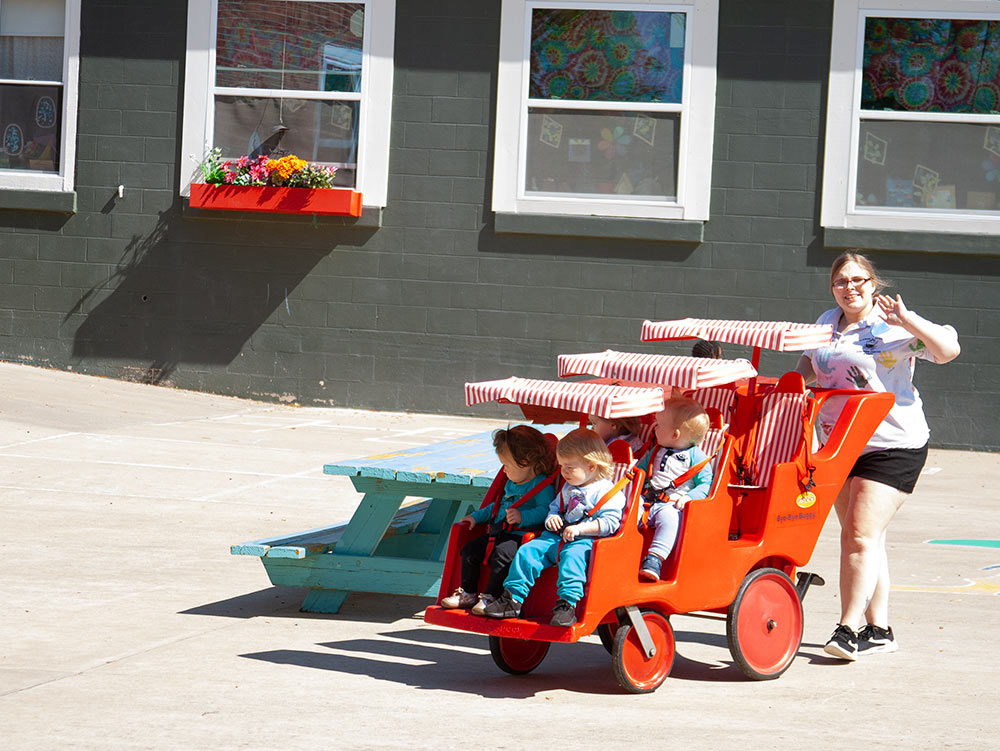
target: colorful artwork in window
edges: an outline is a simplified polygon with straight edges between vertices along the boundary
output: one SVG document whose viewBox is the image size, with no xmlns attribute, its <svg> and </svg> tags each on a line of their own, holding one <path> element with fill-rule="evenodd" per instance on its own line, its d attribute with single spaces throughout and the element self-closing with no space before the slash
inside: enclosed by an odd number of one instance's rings
<svg viewBox="0 0 1000 751">
<path fill-rule="evenodd" d="M 681 103 L 685 44 L 685 13 L 594 10 L 534 9 L 532 13 L 529 97 L 541 99 Z"/>
<path fill-rule="evenodd" d="M 861 108 L 869 110 L 922 111 L 957 113 L 988 113 L 1000 110 L 1000 21 L 896 18 L 867 18 L 865 28 Z"/>
<path fill-rule="evenodd" d="M 58 115 L 61 104 L 61 87 L 49 85 L 27 85 L 6 83 L 0 85 L 0 169 L 17 169 L 54 172 L 59 170 L 60 127 Z"/>
</svg>

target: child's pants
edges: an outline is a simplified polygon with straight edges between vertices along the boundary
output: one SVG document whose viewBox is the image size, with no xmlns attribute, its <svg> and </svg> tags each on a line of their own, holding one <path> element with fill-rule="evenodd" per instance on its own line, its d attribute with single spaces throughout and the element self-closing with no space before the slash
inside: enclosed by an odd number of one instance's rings
<svg viewBox="0 0 1000 751">
<path fill-rule="evenodd" d="M 482 592 L 496 597 L 502 593 L 504 581 L 508 574 L 510 565 L 516 554 L 522 536 L 500 531 L 495 537 L 493 549 L 487 562 L 489 573 L 488 580 Z M 465 592 L 478 593 L 479 578 L 489 540 L 489 535 L 482 535 L 467 542 L 460 551 L 461 565 L 461 587 Z"/>
<path fill-rule="evenodd" d="M 657 502 L 651 506 L 647 522 L 648 526 L 654 530 L 648 553 L 656 555 L 664 560 L 669 556 L 675 544 L 678 533 L 681 512 L 672 502 Z"/>
<path fill-rule="evenodd" d="M 594 537 L 579 537 L 570 542 L 563 543 L 560 550 L 561 536 L 546 530 L 541 536 L 521 546 L 511 565 L 509 574 L 503 585 L 519 601 L 523 602 L 542 570 L 555 565 L 558 553 L 557 596 L 574 605 L 582 598 L 587 577 L 590 555 Z"/>
</svg>

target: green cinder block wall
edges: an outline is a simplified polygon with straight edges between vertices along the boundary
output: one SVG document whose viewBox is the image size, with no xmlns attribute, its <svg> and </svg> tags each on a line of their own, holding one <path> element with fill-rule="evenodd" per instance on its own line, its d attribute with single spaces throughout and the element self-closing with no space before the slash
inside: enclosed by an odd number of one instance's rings
<svg viewBox="0 0 1000 751">
<path fill-rule="evenodd" d="M 355 408 L 489 414 L 463 405 L 463 382 L 509 376 L 554 377 L 557 354 L 605 349 L 684 353 L 685 344 L 639 345 L 641 320 L 684 316 L 811 321 L 829 306 L 828 268 L 837 251 L 825 247 L 818 222 L 832 0 L 721 0 L 711 220 L 700 243 L 498 233 L 490 206 L 500 0 L 398 0 L 389 199 L 378 226 L 348 226 L 340 219 L 192 212 L 178 196 L 187 4 L 180 0 L 83 0 L 76 212 L 0 209 L 0 359 L 232 395 Z M 936 321 L 953 323 L 962 335 L 963 356 L 946 367 L 918 364 L 917 379 L 932 426 L 933 446 L 1000 449 L 1000 430 L 992 417 L 1000 408 L 1000 257 L 881 250 L 870 253 L 910 306 Z M 796 356 L 765 353 L 761 370 L 772 375 L 793 367 Z M 729 347 L 729 357 L 749 354 Z"/>
</svg>

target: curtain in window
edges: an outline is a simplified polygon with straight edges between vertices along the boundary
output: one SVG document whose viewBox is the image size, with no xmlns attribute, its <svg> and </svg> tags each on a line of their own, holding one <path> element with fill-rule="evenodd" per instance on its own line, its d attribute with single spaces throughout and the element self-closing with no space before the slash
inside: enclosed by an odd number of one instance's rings
<svg viewBox="0 0 1000 751">
<path fill-rule="evenodd" d="M 903 18 L 868 18 L 866 22 L 863 64 L 862 110 L 925 111 L 956 113 L 991 113 L 1000 109 L 1000 22 L 979 20 L 917 19 Z"/>
<path fill-rule="evenodd" d="M 684 54 L 684 13 L 535 9 L 532 14 L 530 62 L 531 66 L 529 97 L 536 98 L 601 101 L 660 102 L 680 103 L 682 93 Z"/>
</svg>

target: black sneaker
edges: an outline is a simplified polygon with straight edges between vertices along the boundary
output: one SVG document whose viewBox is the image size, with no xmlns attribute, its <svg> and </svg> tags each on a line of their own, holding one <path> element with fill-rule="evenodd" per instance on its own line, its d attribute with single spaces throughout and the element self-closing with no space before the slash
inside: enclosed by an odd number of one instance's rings
<svg viewBox="0 0 1000 751">
<path fill-rule="evenodd" d="M 488 617 L 501 619 L 508 618 L 515 618 L 520 616 L 522 603 L 515 600 L 510 592 L 506 588 L 500 596 L 485 606 L 483 613 Z"/>
<path fill-rule="evenodd" d="M 564 627 L 568 627 L 574 625 L 577 621 L 575 606 L 571 604 L 563 598 L 558 598 L 552 611 L 552 617 L 550 621 L 550 625 Z"/>
<path fill-rule="evenodd" d="M 663 562 L 659 557 L 653 554 L 647 554 L 644 558 L 641 565 L 638 578 L 649 581 L 658 581 L 660 578 L 660 573 Z"/>
<path fill-rule="evenodd" d="M 853 661 L 857 659 L 858 645 L 858 635 L 849 627 L 839 623 L 831 637 L 824 647 L 824 651 L 833 656 L 846 660 Z"/>
<path fill-rule="evenodd" d="M 891 627 L 883 629 L 872 624 L 868 624 L 858 632 L 858 655 L 886 652 L 895 652 L 898 648 Z"/>
</svg>

